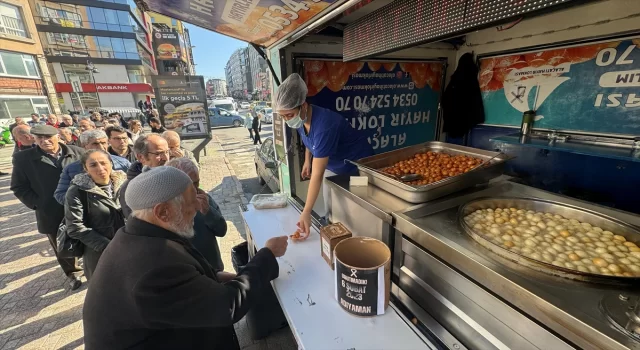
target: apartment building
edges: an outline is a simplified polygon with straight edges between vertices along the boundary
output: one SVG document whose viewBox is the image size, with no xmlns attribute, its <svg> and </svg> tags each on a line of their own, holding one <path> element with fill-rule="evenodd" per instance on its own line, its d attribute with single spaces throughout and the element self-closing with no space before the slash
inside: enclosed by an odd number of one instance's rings
<svg viewBox="0 0 640 350">
<path fill-rule="evenodd" d="M 27 117 L 32 113 L 59 113 L 60 109 L 50 74 L 33 18 L 30 3 L 25 0 L 0 0 L 0 124 L 5 124 L 11 119 L 19 116 Z"/>
<path fill-rule="evenodd" d="M 146 15 L 137 10 L 132 0 L 58 0 L 52 1 L 30 0 L 31 12 L 37 28 L 45 57 L 52 77 L 59 102 L 64 110 L 86 110 L 98 107 L 109 108 L 136 107 L 138 101 L 154 96 L 150 77 L 157 74 L 151 46 L 151 33 L 150 22 L 144 18 Z"/>
<path fill-rule="evenodd" d="M 193 60 L 192 47 L 188 30 L 181 21 L 162 15 L 152 12 L 147 12 L 154 30 L 153 35 L 153 46 L 159 75 L 195 75 L 195 65 Z M 166 51 L 168 47 L 171 52 Z"/>
</svg>

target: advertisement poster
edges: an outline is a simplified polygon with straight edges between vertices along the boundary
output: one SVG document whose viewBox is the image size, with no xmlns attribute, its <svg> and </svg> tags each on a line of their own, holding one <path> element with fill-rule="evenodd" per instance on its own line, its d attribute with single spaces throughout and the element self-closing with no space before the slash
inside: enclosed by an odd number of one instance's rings
<svg viewBox="0 0 640 350">
<path fill-rule="evenodd" d="M 479 77 L 487 124 L 508 125 L 520 126 L 523 112 L 532 109 L 537 111 L 534 127 L 540 128 L 640 135 L 640 38 L 626 40 L 605 42 L 513 55 L 480 59 L 480 73 Z"/>
<path fill-rule="evenodd" d="M 254 43 L 263 46 L 268 46 L 296 29 L 326 8 L 337 0 L 306 0 L 302 1 L 292 0 L 138 0 L 146 5 L 150 11 L 155 12 L 223 34 L 245 41 Z"/>
<path fill-rule="evenodd" d="M 179 133 L 182 139 L 204 138 L 210 135 L 210 128 L 209 119 L 206 112 L 208 111 L 204 81 L 203 76 L 154 76 L 153 79 L 158 110 L 164 125 L 169 130 L 173 130 Z"/>
<path fill-rule="evenodd" d="M 438 107 L 445 64 L 437 62 L 352 62 L 313 60 L 304 60 L 305 79 L 308 89 L 308 102 L 331 109 L 344 116 L 356 130 L 366 130 L 369 136 L 368 140 L 376 154 L 421 143 L 435 139 Z"/>
<path fill-rule="evenodd" d="M 160 29 L 154 28 L 153 33 L 154 37 L 153 42 L 153 47 L 156 60 L 180 60 L 183 58 L 182 53 L 181 41 L 178 32 L 174 29 Z"/>
</svg>

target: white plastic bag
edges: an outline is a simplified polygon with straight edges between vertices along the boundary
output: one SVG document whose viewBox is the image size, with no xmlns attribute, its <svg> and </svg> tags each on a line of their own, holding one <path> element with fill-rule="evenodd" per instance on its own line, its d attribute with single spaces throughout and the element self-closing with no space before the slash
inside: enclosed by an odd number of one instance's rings
<svg viewBox="0 0 640 350">
<path fill-rule="evenodd" d="M 266 209 L 272 209 L 283 208 L 287 206 L 287 195 L 283 193 L 275 193 L 273 194 L 259 194 L 253 196 L 250 202 L 254 207 L 254 208 L 259 210 Z"/>
</svg>

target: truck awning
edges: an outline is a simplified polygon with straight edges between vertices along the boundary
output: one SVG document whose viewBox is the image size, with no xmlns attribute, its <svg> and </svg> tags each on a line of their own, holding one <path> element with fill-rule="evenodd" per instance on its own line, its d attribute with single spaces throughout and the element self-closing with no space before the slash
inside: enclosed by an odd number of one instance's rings
<svg viewBox="0 0 640 350">
<path fill-rule="evenodd" d="M 263 47 L 267 47 L 309 22 L 316 16 L 333 4 L 341 0 L 315 0 L 307 1 L 285 0 L 135 0 L 136 4 L 145 11 L 156 12 L 200 27 Z"/>
</svg>

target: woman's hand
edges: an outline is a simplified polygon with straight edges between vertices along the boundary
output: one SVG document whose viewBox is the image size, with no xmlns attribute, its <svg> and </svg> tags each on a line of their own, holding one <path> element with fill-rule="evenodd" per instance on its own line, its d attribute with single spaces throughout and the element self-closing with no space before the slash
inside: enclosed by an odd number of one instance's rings
<svg viewBox="0 0 640 350">
<path fill-rule="evenodd" d="M 203 215 L 207 214 L 209 210 L 209 206 L 208 195 L 207 193 L 200 189 L 198 189 L 197 192 L 196 197 L 199 204 L 199 210 Z"/>
<path fill-rule="evenodd" d="M 302 179 L 306 179 L 310 177 L 311 172 L 309 163 L 305 161 L 302 167 L 301 175 Z"/>
<path fill-rule="evenodd" d="M 305 211 L 303 211 L 300 216 L 299 222 L 297 223 L 298 231 L 300 232 L 300 236 L 301 237 L 296 240 L 304 240 L 308 238 L 310 233 L 311 223 L 311 214 Z"/>
</svg>

